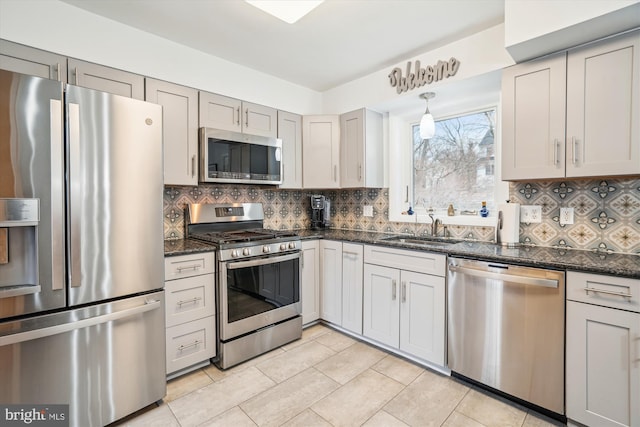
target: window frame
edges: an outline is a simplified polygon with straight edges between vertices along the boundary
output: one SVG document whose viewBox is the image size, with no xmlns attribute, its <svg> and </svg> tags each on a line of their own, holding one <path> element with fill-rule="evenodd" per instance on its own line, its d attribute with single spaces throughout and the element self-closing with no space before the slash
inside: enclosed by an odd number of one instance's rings
<svg viewBox="0 0 640 427">
<path fill-rule="evenodd" d="M 390 116 L 390 139 L 391 143 L 389 149 L 389 221 L 395 222 L 418 223 L 430 223 L 431 219 L 426 208 L 419 206 L 414 206 L 414 196 L 413 143 L 412 130 L 415 125 L 419 123 L 422 113 L 405 118 L 401 116 L 394 117 Z M 494 173 L 495 184 L 493 199 L 496 205 L 500 202 L 509 198 L 509 184 L 501 179 L 501 149 L 502 145 L 501 130 L 501 102 L 487 102 L 470 105 L 466 105 L 455 108 L 442 115 L 434 115 L 434 119 L 438 121 L 495 109 L 494 148 L 495 152 Z M 444 206 L 433 212 L 434 217 L 441 219 L 444 224 L 478 226 L 495 226 L 496 218 L 496 212 L 490 212 L 488 217 L 457 215 L 452 217 L 447 215 L 447 207 Z M 401 169 L 400 173 L 394 173 L 391 169 L 394 165 L 399 165 Z M 406 213 L 410 204 L 414 212 L 413 216 Z"/>
</svg>

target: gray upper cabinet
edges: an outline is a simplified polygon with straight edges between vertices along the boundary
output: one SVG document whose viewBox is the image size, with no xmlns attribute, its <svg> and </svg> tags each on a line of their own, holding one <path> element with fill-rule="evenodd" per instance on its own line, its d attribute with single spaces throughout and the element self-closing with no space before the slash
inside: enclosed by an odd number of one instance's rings
<svg viewBox="0 0 640 427">
<path fill-rule="evenodd" d="M 502 90 L 502 146 L 502 179 L 509 180 L 628 175 L 640 173 L 640 44 L 640 30 L 508 68 L 503 71 Z"/>
<path fill-rule="evenodd" d="M 10 71 L 25 74 L 66 82 L 67 80 L 67 57 L 15 43 L 4 40 L 0 40 L 0 68 Z"/>
<path fill-rule="evenodd" d="M 278 136 L 282 141 L 282 149 L 283 181 L 279 188 L 296 189 L 301 189 L 303 184 L 302 169 L 302 116 L 295 114 L 282 111 L 278 111 Z"/>
<path fill-rule="evenodd" d="M 383 163 L 382 115 L 370 110 L 360 109 L 340 115 L 340 143 L 341 163 L 340 182 L 342 188 L 363 188 L 368 187 L 379 188 L 383 187 L 384 174 Z"/>
<path fill-rule="evenodd" d="M 144 100 L 145 93 L 143 76 L 104 66 L 75 59 L 68 58 L 68 83 L 75 85 L 135 99 Z"/>
<path fill-rule="evenodd" d="M 198 91 L 191 88 L 153 79 L 147 78 L 145 82 L 145 101 L 152 102 L 163 106 L 164 176 L 164 185 L 197 185 L 198 179 Z"/>
<path fill-rule="evenodd" d="M 303 120 L 303 183 L 305 189 L 325 189 L 340 188 L 340 120 L 338 115 L 304 115 Z"/>
<path fill-rule="evenodd" d="M 277 137 L 277 110 L 273 108 L 242 101 L 237 99 L 207 92 L 200 91 L 199 122 L 200 127 L 207 127 L 256 135 L 270 137 Z"/>
<path fill-rule="evenodd" d="M 520 64 L 504 69 L 502 79 L 502 179 L 509 180 L 565 177 L 564 147 L 565 141 L 566 51 L 543 59 Z"/>
<path fill-rule="evenodd" d="M 629 34 L 589 45 L 569 51 L 567 63 L 567 118 L 566 177 L 579 177 L 636 174 L 640 173 L 640 30 Z"/>
</svg>

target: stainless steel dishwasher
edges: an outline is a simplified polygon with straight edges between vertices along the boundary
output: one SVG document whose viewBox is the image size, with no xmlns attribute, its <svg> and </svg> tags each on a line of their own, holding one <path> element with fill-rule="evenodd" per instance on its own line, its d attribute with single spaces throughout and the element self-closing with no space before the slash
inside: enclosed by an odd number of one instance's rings
<svg viewBox="0 0 640 427">
<path fill-rule="evenodd" d="M 453 376 L 468 379 L 534 405 L 540 410 L 561 419 L 564 415 L 564 331 L 565 283 L 564 272 L 458 258 L 452 257 L 448 263 L 448 364 Z"/>
</svg>

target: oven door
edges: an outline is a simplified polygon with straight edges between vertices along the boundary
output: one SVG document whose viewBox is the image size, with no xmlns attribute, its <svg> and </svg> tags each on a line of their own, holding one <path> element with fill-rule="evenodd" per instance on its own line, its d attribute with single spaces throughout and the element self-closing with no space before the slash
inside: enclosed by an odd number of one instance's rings
<svg viewBox="0 0 640 427">
<path fill-rule="evenodd" d="M 219 287 L 220 339 L 224 341 L 234 338 L 280 321 L 292 318 L 300 314 L 301 309 L 300 298 L 300 283 L 301 279 L 300 262 L 300 252 L 283 255 L 264 257 L 238 261 L 227 261 L 219 263 Z"/>
</svg>

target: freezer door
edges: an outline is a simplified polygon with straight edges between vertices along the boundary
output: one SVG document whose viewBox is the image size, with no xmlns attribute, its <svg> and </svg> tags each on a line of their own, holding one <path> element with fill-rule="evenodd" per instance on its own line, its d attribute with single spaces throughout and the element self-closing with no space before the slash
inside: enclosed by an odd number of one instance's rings
<svg viewBox="0 0 640 427">
<path fill-rule="evenodd" d="M 68 246 L 69 302 L 71 306 L 163 288 L 163 179 L 162 106 L 69 85 L 67 89 L 68 199 L 69 207 L 68 226 L 69 242 Z"/>
<path fill-rule="evenodd" d="M 0 324 L 0 401 L 4 404 L 69 404 L 69 426 L 104 426 L 163 398 L 166 393 L 164 337 L 164 290 L 115 302 L 19 321 Z"/>
<path fill-rule="evenodd" d="M 61 82 L 0 70 L 0 181 L 0 320 L 11 317 L 64 307 L 65 303 L 65 249 L 63 143 L 63 90 Z"/>
</svg>

